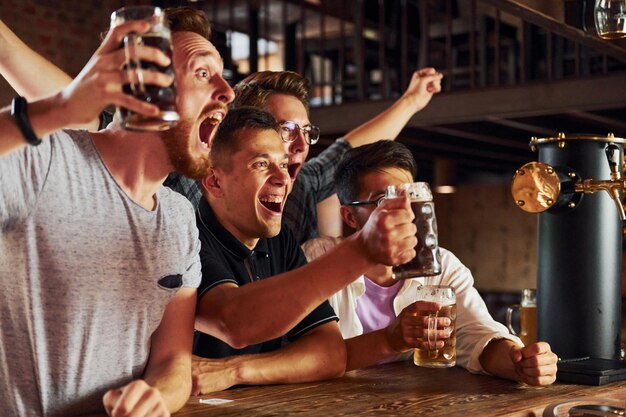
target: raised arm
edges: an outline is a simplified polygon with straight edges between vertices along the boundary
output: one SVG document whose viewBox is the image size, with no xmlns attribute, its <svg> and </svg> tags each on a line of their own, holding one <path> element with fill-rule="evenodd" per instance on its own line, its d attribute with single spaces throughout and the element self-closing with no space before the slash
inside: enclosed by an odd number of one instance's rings
<svg viewBox="0 0 626 417">
<path fill-rule="evenodd" d="M 25 97 L 29 101 L 35 101 L 56 94 L 70 84 L 72 80 L 70 76 L 28 46 L 22 41 L 0 19 L 0 73 L 18 94 Z"/>
<path fill-rule="evenodd" d="M 149 23 L 141 21 L 132 21 L 111 30 L 101 45 L 77 77 L 66 88 L 54 95 L 28 104 L 27 114 L 34 133 L 39 138 L 63 128 L 80 128 L 91 124 L 108 104 L 120 105 L 144 115 L 156 115 L 159 109 L 154 105 L 141 101 L 122 92 L 122 85 L 128 82 L 128 76 L 122 69 L 125 58 L 123 49 L 119 49 L 119 45 L 126 34 L 132 31 L 142 33 L 148 30 Z M 26 142 L 10 113 L 10 108 L 5 108 L 0 113 L 0 156 L 26 146 Z M 149 47 L 138 47 L 139 58 L 163 65 L 169 64 L 169 58 L 158 49 Z M 164 86 L 170 85 L 173 80 L 170 76 L 155 71 L 144 71 L 144 79 L 146 83 Z"/>
<path fill-rule="evenodd" d="M 127 416 L 169 416 L 170 412 L 178 411 L 186 402 L 191 392 L 191 354 L 196 295 L 196 289 L 185 288 L 180 290 L 168 305 L 160 324 L 151 338 L 150 357 L 143 376 L 144 380 L 136 380 L 123 387 L 108 391 L 102 399 L 106 410 L 112 416 L 122 415 Z"/>
<path fill-rule="evenodd" d="M 218 338 L 233 347 L 238 348 L 279 337 L 285 334 L 321 303 L 376 264 L 381 263 L 390 265 L 403 263 L 415 257 L 415 226 L 411 223 L 413 215 L 408 206 L 408 199 L 389 199 L 375 210 L 363 229 L 346 239 L 326 254 L 302 267 L 273 277 L 238 287 L 234 284 L 228 283 L 217 286 L 206 293 L 199 302 L 196 323 L 198 330 Z"/>
<path fill-rule="evenodd" d="M 248 355 L 238 355 L 223 359 L 207 359 L 194 356 L 193 361 L 193 395 L 206 394 L 210 392 L 222 390 L 237 384 L 256 385 L 305 382 L 333 378 L 343 375 L 345 369 L 346 355 L 344 342 L 336 323 L 332 322 L 321 325 L 295 341 L 277 350 L 265 353 Z"/>
<path fill-rule="evenodd" d="M 370 120 L 350 131 L 344 137 L 354 148 L 383 139 L 395 139 L 413 115 L 424 108 L 430 101 L 433 95 L 441 91 L 441 81 L 443 76 L 434 69 L 429 67 L 414 72 L 408 87 L 402 96 L 387 109 Z"/>
</svg>

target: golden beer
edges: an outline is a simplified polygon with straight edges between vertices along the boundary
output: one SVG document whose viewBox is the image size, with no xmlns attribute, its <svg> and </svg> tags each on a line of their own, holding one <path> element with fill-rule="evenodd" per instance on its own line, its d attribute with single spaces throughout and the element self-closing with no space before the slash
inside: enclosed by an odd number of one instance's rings
<svg viewBox="0 0 626 417">
<path fill-rule="evenodd" d="M 445 368 L 454 366 L 456 363 L 456 325 L 457 305 L 455 304 L 443 306 L 436 315 L 436 319 L 446 317 L 450 319 L 449 333 L 449 337 L 445 338 L 440 337 L 435 340 L 426 338 L 420 340 L 424 347 L 414 349 L 414 364 L 418 366 L 436 368 Z M 443 340 L 443 348 L 437 348 L 437 342 L 441 343 Z M 445 329 L 440 326 L 436 329 L 440 332 Z M 430 317 L 426 313 L 425 317 Z M 431 313 L 430 318 L 433 318 Z"/>
<path fill-rule="evenodd" d="M 527 345 L 537 342 L 537 329 L 536 306 L 521 306 L 520 311 L 520 331 L 518 335 L 526 347 Z"/>
<path fill-rule="evenodd" d="M 506 319 L 506 324 L 511 334 L 519 337 L 525 346 L 537 342 L 537 326 L 536 303 L 536 289 L 522 289 L 522 295 L 521 304 L 512 305 L 507 308 Z M 514 324 L 514 312 L 519 311 L 519 331 L 516 330 Z"/>
</svg>

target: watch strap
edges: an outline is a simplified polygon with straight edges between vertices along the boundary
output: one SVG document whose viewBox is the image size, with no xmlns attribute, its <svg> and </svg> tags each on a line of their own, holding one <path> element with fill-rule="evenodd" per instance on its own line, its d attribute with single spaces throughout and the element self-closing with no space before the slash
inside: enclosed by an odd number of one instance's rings
<svg viewBox="0 0 626 417">
<path fill-rule="evenodd" d="M 33 129 L 27 112 L 27 106 L 28 104 L 25 98 L 21 96 L 17 96 L 12 100 L 11 109 L 11 115 L 15 121 L 18 127 L 28 144 L 35 146 L 41 144 L 42 140 L 38 138 Z"/>
</svg>

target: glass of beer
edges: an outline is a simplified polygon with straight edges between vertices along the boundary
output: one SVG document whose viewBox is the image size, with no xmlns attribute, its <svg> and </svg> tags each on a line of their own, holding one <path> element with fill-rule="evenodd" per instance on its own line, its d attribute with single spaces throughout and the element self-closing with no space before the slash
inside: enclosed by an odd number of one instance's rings
<svg viewBox="0 0 626 417">
<path fill-rule="evenodd" d="M 594 15 L 596 27 L 599 37 L 606 39 L 617 39 L 626 37 L 626 0 L 596 0 L 594 8 Z"/>
<path fill-rule="evenodd" d="M 436 368 L 445 368 L 454 366 L 456 363 L 456 319 L 457 311 L 455 290 L 452 287 L 443 285 L 422 285 L 417 290 L 417 297 L 416 301 L 429 301 L 438 303 L 440 307 L 439 310 L 431 311 L 419 311 L 426 319 L 427 325 L 427 329 L 424 336 L 418 340 L 422 345 L 414 349 L 414 364 L 418 366 Z M 442 324 L 442 318 L 447 318 L 451 321 L 447 327 Z"/>
<path fill-rule="evenodd" d="M 171 60 L 172 56 L 171 41 L 171 34 L 165 14 L 161 8 L 149 6 L 132 6 L 122 8 L 112 13 L 111 18 L 111 29 L 131 20 L 146 20 L 152 25 L 147 32 L 142 34 L 130 33 L 123 39 L 123 47 L 125 51 L 126 61 L 125 67 L 130 82 L 122 87 L 125 93 L 134 95 L 138 99 L 151 103 L 159 107 L 160 111 L 156 116 L 145 116 L 118 106 L 116 112 L 123 128 L 131 130 L 148 131 L 161 131 L 166 130 L 175 125 L 179 118 L 176 108 L 176 89 L 174 83 L 167 87 L 144 84 L 143 70 L 159 71 L 174 76 L 173 64 L 163 67 L 154 63 L 138 59 L 136 55 L 136 50 L 141 44 L 157 48 L 164 52 Z"/>
<path fill-rule="evenodd" d="M 441 259 L 438 244 L 437 226 L 433 198 L 429 185 L 425 181 L 388 186 L 384 198 L 397 198 L 405 195 L 410 198 L 412 211 L 415 215 L 414 223 L 417 228 L 417 236 L 416 257 L 405 264 L 393 266 L 394 279 L 401 279 L 441 274 Z"/>
<path fill-rule="evenodd" d="M 518 336 L 526 346 L 537 341 L 536 297 L 536 289 L 522 289 L 521 296 L 521 303 L 509 306 L 507 309 L 506 318 L 506 324 L 511 334 Z M 514 324 L 514 312 L 519 311 L 519 330 L 516 330 Z"/>
</svg>

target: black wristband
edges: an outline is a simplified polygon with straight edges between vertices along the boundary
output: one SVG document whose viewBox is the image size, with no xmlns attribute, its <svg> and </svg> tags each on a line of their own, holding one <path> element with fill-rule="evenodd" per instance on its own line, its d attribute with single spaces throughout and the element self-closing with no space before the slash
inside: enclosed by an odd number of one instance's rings
<svg viewBox="0 0 626 417">
<path fill-rule="evenodd" d="M 17 96 L 12 100 L 11 111 L 11 115 L 14 119 L 19 129 L 29 145 L 36 146 L 41 144 L 42 140 L 36 136 L 29 119 L 27 111 L 27 102 L 25 98 L 21 96 Z"/>
</svg>

